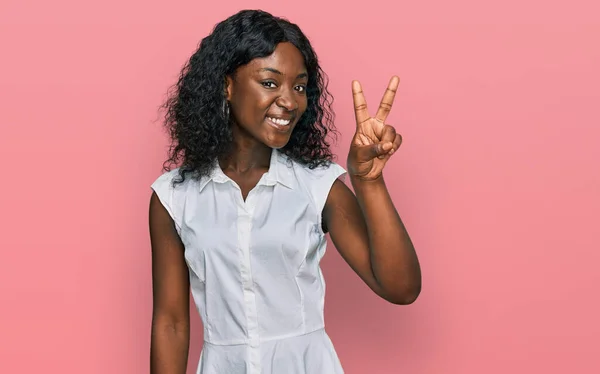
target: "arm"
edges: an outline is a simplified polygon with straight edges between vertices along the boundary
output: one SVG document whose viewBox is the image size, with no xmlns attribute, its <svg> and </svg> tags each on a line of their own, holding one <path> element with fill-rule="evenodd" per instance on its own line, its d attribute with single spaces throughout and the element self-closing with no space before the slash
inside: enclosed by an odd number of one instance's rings
<svg viewBox="0 0 600 374">
<path fill-rule="evenodd" d="M 149 217 L 149 222 L 152 256 L 153 307 L 151 334 L 150 374 L 185 374 L 188 356 L 190 328 L 189 317 L 189 283 L 188 272 L 184 257 L 184 247 L 175 229 L 174 222 L 154 192 L 150 200 Z"/>
<path fill-rule="evenodd" d="M 421 276 L 419 262 L 410 238 L 393 204 L 382 177 L 374 181 L 365 181 L 358 178 L 351 178 L 356 195 L 340 180 L 335 181 L 330 192 L 324 208 L 324 218 L 333 243 L 348 264 L 377 295 L 394 304 L 410 304 L 415 301 L 421 291 Z"/>
<path fill-rule="evenodd" d="M 356 131 L 352 140 L 348 158 L 348 170 L 356 195 L 352 193 L 346 185 L 339 181 L 334 182 L 325 205 L 323 214 L 332 239 L 342 256 L 374 292 L 390 302 L 397 304 L 411 304 L 421 292 L 421 270 L 413 245 L 387 190 L 382 173 L 387 162 L 399 147 L 402 141 L 401 136 L 395 132 L 395 128 L 385 123 L 392 106 L 399 83 L 399 78 L 394 76 L 390 81 L 374 118 L 369 115 L 365 98 L 359 81 L 352 81 L 352 89 L 356 122 Z"/>
</svg>

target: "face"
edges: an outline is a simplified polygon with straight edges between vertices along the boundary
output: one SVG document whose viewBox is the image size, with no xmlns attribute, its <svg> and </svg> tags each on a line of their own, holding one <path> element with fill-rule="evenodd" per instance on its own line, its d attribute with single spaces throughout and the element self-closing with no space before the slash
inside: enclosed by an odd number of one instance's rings
<svg viewBox="0 0 600 374">
<path fill-rule="evenodd" d="M 293 44 L 285 42 L 279 44 L 270 56 L 253 60 L 248 64 L 238 68 L 233 77 L 227 77 L 227 96 L 230 106 L 230 111 L 234 121 L 234 136 L 247 136 L 255 139 L 271 148 L 280 148 L 286 145 L 296 124 L 306 109 L 307 103 L 306 89 L 308 81 L 308 77 L 302 54 Z"/>
</svg>

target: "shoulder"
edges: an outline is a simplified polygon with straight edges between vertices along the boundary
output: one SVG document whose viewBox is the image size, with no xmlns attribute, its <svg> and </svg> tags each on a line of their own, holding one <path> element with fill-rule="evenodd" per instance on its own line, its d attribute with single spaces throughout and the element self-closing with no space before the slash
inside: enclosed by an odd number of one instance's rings
<svg viewBox="0 0 600 374">
<path fill-rule="evenodd" d="M 326 165 L 319 166 L 312 168 L 306 165 L 301 164 L 296 162 L 293 162 L 294 171 L 298 178 L 305 182 L 309 183 L 313 183 L 325 180 L 331 180 L 331 182 L 338 178 L 342 178 L 346 175 L 346 170 L 342 166 L 337 163 L 332 161 Z"/>
<path fill-rule="evenodd" d="M 172 184 L 173 179 L 179 174 L 179 168 L 177 168 L 166 172 L 164 172 L 157 177 L 152 183 L 151 185 L 152 187 Z"/>
<path fill-rule="evenodd" d="M 179 173 L 180 171 L 179 167 L 160 174 L 151 184 L 151 188 L 155 195 L 177 225 L 179 228 L 180 224 L 180 214 L 184 206 L 187 192 L 194 183 L 190 177 L 188 177 L 181 183 L 177 183 L 180 177 Z"/>
<path fill-rule="evenodd" d="M 293 164 L 294 173 L 299 184 L 310 194 L 312 199 L 315 203 L 319 212 L 323 209 L 328 196 L 334 183 L 338 180 L 343 180 L 346 174 L 346 170 L 342 166 L 335 162 L 331 162 L 326 165 L 320 166 L 313 168 L 294 162 Z"/>
<path fill-rule="evenodd" d="M 152 184 L 152 186 L 173 185 L 173 181 L 177 178 L 179 177 L 180 168 L 175 168 L 168 171 L 164 172 L 157 177 Z"/>
<path fill-rule="evenodd" d="M 174 193 L 188 190 L 189 188 L 194 186 L 197 182 L 192 175 L 186 175 L 186 177 L 182 182 L 180 172 L 180 168 L 175 168 L 160 174 L 152 183 L 150 187 L 158 193 L 161 192 L 165 192 Z"/>
</svg>

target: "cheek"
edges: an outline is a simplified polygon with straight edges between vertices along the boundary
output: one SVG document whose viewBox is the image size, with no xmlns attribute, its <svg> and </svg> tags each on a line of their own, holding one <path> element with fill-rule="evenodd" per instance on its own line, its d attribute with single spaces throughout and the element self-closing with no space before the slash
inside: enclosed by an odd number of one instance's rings
<svg viewBox="0 0 600 374">
<path fill-rule="evenodd" d="M 265 115 L 265 113 L 273 102 L 274 101 L 269 95 L 264 92 L 258 91 L 253 91 L 247 93 L 245 101 L 247 110 L 253 112 L 254 116 L 261 117 Z"/>
<path fill-rule="evenodd" d="M 300 113 L 301 111 L 301 114 L 304 114 L 308 106 L 308 101 L 306 97 L 307 96 L 304 96 L 298 100 L 298 108 Z"/>
<path fill-rule="evenodd" d="M 264 116 L 265 110 L 269 108 L 270 103 L 269 98 L 262 93 L 255 90 L 246 90 L 243 92 L 239 92 L 237 96 L 237 100 L 234 101 L 235 110 L 239 120 L 243 122 L 254 122 Z"/>
</svg>

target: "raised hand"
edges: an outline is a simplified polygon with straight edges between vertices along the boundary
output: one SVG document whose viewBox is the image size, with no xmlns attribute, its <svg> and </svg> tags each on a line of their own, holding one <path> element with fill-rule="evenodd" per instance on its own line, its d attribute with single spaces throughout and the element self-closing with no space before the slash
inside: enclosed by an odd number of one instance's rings
<svg viewBox="0 0 600 374">
<path fill-rule="evenodd" d="M 379 178 L 387 161 L 400 146 L 402 139 L 393 127 L 385 123 L 392 106 L 399 83 L 399 78 L 395 75 L 391 79 L 374 118 L 368 114 L 367 104 L 359 81 L 352 81 L 352 88 L 356 122 L 356 131 L 351 144 L 347 162 L 348 171 L 351 176 L 366 180 L 375 180 Z"/>
</svg>

